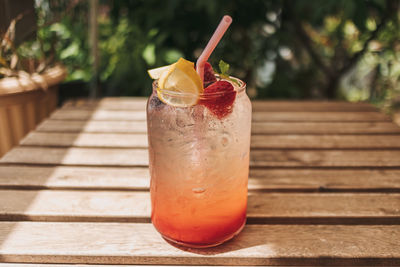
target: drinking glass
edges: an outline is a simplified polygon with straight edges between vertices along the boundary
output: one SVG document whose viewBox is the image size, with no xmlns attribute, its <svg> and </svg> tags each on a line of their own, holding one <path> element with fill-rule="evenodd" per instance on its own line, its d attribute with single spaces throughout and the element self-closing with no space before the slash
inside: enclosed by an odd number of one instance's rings
<svg viewBox="0 0 400 267">
<path fill-rule="evenodd" d="M 163 103 L 157 95 L 157 80 L 153 84 L 153 92 L 147 103 L 147 118 L 149 153 L 149 163 L 151 179 L 150 187 L 151 199 L 151 219 L 154 226 L 163 237 L 172 242 L 191 247 L 206 247 L 215 246 L 232 238 L 240 232 L 245 224 L 246 218 L 251 126 L 251 103 L 246 93 L 246 84 L 235 78 L 236 97 L 232 105 L 228 110 L 224 110 L 225 116 L 221 118 L 217 116 L 202 103 L 206 101 L 212 101 L 213 95 L 201 95 L 197 105 L 187 106 L 179 103 L 188 103 L 194 97 L 199 97 L 185 93 L 172 93 L 166 96 L 173 105 Z"/>
</svg>

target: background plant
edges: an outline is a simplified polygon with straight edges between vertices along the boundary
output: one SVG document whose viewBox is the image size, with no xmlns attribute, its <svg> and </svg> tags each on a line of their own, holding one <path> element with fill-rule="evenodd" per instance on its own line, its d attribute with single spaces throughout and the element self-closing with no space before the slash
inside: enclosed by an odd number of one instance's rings
<svg viewBox="0 0 400 267">
<path fill-rule="evenodd" d="M 210 60 L 214 67 L 222 59 L 230 64 L 232 74 L 247 81 L 251 97 L 264 98 L 336 98 L 355 101 L 366 100 L 387 105 L 398 95 L 400 58 L 399 0 L 355 0 L 351 1 L 337 0 L 297 0 L 293 1 L 277 0 L 270 1 L 252 0 L 193 1 L 177 0 L 160 1 L 152 0 L 134 0 L 130 1 L 100 1 L 99 32 L 99 46 L 101 58 L 100 73 L 102 95 L 149 95 L 151 81 L 146 72 L 147 69 L 172 63 L 181 56 L 193 61 L 197 58 L 223 14 L 229 14 L 234 18 L 234 22 Z M 69 68 L 69 80 L 89 81 L 91 77 L 90 61 L 87 40 L 87 3 L 83 1 L 76 5 L 73 12 L 65 16 L 57 23 L 39 33 L 49 44 L 55 34 L 60 40 L 55 49 L 57 58 Z M 43 1 L 38 1 L 37 9 L 47 13 L 58 12 L 56 3 L 62 10 L 67 1 Z"/>
</svg>

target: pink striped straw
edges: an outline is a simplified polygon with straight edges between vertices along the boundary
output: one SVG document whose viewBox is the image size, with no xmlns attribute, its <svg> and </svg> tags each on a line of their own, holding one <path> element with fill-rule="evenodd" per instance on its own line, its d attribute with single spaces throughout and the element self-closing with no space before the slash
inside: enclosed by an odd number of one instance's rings
<svg viewBox="0 0 400 267">
<path fill-rule="evenodd" d="M 222 19 L 211 38 L 196 63 L 196 70 L 200 77 L 203 82 L 204 79 L 204 66 L 213 51 L 232 22 L 232 18 L 228 15 L 225 15 Z"/>
</svg>

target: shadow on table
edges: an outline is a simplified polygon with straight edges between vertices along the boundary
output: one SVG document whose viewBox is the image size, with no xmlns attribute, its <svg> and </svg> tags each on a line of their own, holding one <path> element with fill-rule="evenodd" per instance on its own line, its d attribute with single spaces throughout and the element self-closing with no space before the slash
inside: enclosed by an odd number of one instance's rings
<svg viewBox="0 0 400 267">
<path fill-rule="evenodd" d="M 209 256 L 221 254 L 242 250 L 244 251 L 249 248 L 260 246 L 260 250 L 264 251 L 267 254 L 274 254 L 274 247 L 273 243 L 270 243 L 260 235 L 259 231 L 255 231 L 254 227 L 250 225 L 246 225 L 242 231 L 236 236 L 232 239 L 222 244 L 215 247 L 205 248 L 190 248 L 176 244 L 166 240 L 169 244 L 183 251 L 196 254 L 205 256 Z"/>
</svg>

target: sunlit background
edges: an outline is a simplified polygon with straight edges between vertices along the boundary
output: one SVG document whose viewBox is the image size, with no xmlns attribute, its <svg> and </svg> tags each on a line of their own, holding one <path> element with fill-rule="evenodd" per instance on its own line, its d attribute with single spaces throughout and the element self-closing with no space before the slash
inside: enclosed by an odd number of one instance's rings
<svg viewBox="0 0 400 267">
<path fill-rule="evenodd" d="M 353 101 L 365 100 L 385 106 L 393 106 L 398 100 L 400 80 L 400 25 L 399 0 L 327 0 L 265 1 L 249 0 L 223 1 L 207 0 L 197 1 L 175 0 L 134 0 L 130 1 L 99 1 L 97 21 L 98 33 L 97 41 L 99 62 L 97 79 L 101 96 L 146 96 L 150 94 L 151 80 L 145 70 L 175 62 L 180 56 L 195 62 L 223 14 L 231 14 L 234 22 L 209 60 L 215 67 L 221 58 L 231 65 L 231 74 L 247 81 L 249 97 L 268 99 L 339 99 Z M 90 1 L 36 0 L 34 6 L 37 27 L 36 34 L 18 44 L 16 48 L 20 57 L 41 59 L 46 58 L 48 65 L 60 62 L 68 69 L 67 79 L 61 87 L 62 95 L 83 96 L 89 94 L 90 82 L 94 80 L 93 60 L 89 38 L 89 14 L 92 7 Z"/>
</svg>

